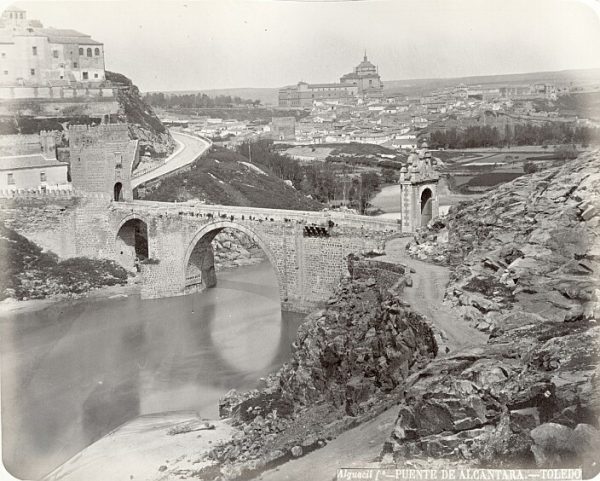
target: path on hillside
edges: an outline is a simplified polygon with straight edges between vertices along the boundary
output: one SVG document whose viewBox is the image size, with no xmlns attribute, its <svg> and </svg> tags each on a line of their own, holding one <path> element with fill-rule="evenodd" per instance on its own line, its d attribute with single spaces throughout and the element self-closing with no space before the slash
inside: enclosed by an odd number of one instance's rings
<svg viewBox="0 0 600 481">
<path fill-rule="evenodd" d="M 413 282 L 412 287 L 405 287 L 403 294 L 403 300 L 409 303 L 414 310 L 431 321 L 440 332 L 445 343 L 451 352 L 462 348 L 484 344 L 487 340 L 488 336 L 470 325 L 459 317 L 448 305 L 444 304 L 444 293 L 450 279 L 450 269 L 411 258 L 406 252 L 406 245 L 411 241 L 411 237 L 402 237 L 388 241 L 385 247 L 385 255 L 376 259 L 378 260 L 402 264 L 415 270 L 411 275 Z M 443 350 L 440 354 L 444 354 Z"/>
<path fill-rule="evenodd" d="M 380 454 L 384 443 L 388 440 L 393 429 L 398 416 L 399 406 L 394 406 L 373 419 L 342 433 L 323 447 L 300 458 L 291 460 L 277 468 L 263 472 L 254 479 L 262 481 L 295 481 L 320 480 L 327 481 L 336 479 L 336 473 L 339 468 L 363 468 L 376 461 Z"/>
<path fill-rule="evenodd" d="M 450 272 L 449 268 L 413 259 L 406 252 L 406 245 L 410 242 L 411 237 L 395 238 L 387 242 L 385 249 L 386 254 L 376 259 L 404 265 L 415 270 L 411 275 L 413 282 L 412 287 L 405 287 L 402 298 L 417 312 L 429 319 L 441 333 L 446 345 L 451 352 L 462 348 L 485 344 L 488 336 L 470 325 L 459 317 L 450 307 L 443 302 L 446 287 L 449 281 Z M 439 353 L 444 354 L 443 350 Z"/>
<path fill-rule="evenodd" d="M 212 145 L 207 140 L 194 136 L 171 130 L 170 132 L 178 146 L 173 154 L 168 157 L 162 165 L 150 171 L 138 176 L 132 178 L 132 189 L 144 183 L 171 172 L 191 163 L 206 151 Z"/>
</svg>

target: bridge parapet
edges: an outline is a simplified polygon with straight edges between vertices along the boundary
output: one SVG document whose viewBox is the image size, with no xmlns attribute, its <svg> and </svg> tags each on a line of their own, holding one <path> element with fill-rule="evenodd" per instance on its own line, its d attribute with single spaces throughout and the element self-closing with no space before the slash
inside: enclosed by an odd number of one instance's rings
<svg viewBox="0 0 600 481">
<path fill-rule="evenodd" d="M 217 205 L 194 203 L 178 203 L 151 201 L 131 201 L 114 203 L 113 208 L 121 210 L 126 210 L 139 213 L 145 212 L 151 215 L 180 216 L 184 215 L 191 216 L 198 214 L 216 219 L 231 219 L 231 215 L 236 220 L 250 220 L 268 222 L 289 222 L 307 225 L 327 225 L 329 221 L 334 222 L 336 226 L 379 231 L 384 232 L 397 232 L 401 231 L 401 225 L 396 220 L 382 219 L 362 215 L 332 211 L 304 211 Z"/>
</svg>

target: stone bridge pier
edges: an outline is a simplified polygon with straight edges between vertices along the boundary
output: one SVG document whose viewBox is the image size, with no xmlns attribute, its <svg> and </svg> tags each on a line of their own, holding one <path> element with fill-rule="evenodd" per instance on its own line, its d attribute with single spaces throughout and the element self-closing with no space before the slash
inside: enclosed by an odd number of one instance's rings
<svg viewBox="0 0 600 481">
<path fill-rule="evenodd" d="M 264 251 L 276 274 L 283 310 L 307 311 L 326 300 L 347 270 L 347 254 L 365 252 L 383 248 L 385 240 L 400 231 L 400 224 L 356 215 L 338 213 L 287 211 L 271 209 L 256 209 L 226 206 L 214 206 L 132 201 L 133 202 L 87 203 L 79 206 L 76 225 L 79 255 L 110 258 L 130 269 L 139 266 L 142 276 L 142 298 L 156 298 L 181 295 L 214 286 L 218 281 L 215 269 L 211 242 L 218 233 L 225 229 L 239 230 L 252 238 Z"/>
</svg>

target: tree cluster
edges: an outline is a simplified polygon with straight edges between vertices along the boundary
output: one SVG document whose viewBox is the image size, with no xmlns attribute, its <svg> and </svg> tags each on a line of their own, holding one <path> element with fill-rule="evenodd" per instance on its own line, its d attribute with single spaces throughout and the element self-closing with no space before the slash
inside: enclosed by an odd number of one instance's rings
<svg viewBox="0 0 600 481">
<path fill-rule="evenodd" d="M 453 149 L 487 147 L 509 147 L 513 145 L 588 144 L 593 140 L 600 140 L 600 129 L 583 126 L 578 126 L 560 122 L 549 122 L 542 125 L 529 124 L 507 124 L 503 130 L 493 126 L 470 126 L 463 130 L 455 128 L 433 131 L 430 135 L 430 146 L 434 148 L 448 148 Z"/>
<path fill-rule="evenodd" d="M 245 105 L 257 106 L 260 105 L 260 100 L 243 99 L 238 96 L 222 95 L 211 97 L 204 93 L 192 94 L 176 94 L 168 95 L 161 92 L 157 93 L 146 93 L 143 99 L 152 106 L 162 108 L 203 108 L 226 107 Z"/>
<path fill-rule="evenodd" d="M 319 201 L 324 203 L 334 200 L 347 200 L 351 206 L 357 208 L 360 212 L 364 212 L 371 197 L 380 189 L 380 176 L 373 172 L 354 173 L 352 167 L 341 169 L 328 162 L 317 162 L 305 164 L 272 150 L 272 142 L 268 140 L 260 140 L 255 142 L 246 142 L 238 146 L 238 152 L 256 164 L 267 169 L 282 180 L 290 180 L 295 188 L 305 194 Z"/>
</svg>

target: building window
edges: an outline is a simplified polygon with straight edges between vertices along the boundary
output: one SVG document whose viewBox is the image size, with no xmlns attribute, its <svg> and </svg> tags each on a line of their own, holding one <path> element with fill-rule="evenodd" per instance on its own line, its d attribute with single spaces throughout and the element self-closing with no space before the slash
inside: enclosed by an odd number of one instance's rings
<svg viewBox="0 0 600 481">
<path fill-rule="evenodd" d="M 35 69 L 31 68 L 33 69 L 30 69 L 30 72 L 32 76 L 35 76 Z"/>
<path fill-rule="evenodd" d="M 4 75 L 8 75 L 9 74 L 8 70 L 4 70 Z"/>
<path fill-rule="evenodd" d="M 59 58 L 59 54 L 58 50 L 53 50 L 53 57 L 55 58 Z"/>
<path fill-rule="evenodd" d="M 37 56 L 37 46 L 33 46 L 32 49 L 32 54 L 33 56 Z"/>
<path fill-rule="evenodd" d="M 94 75 L 94 78 L 98 78 L 98 74 L 96 72 Z"/>
<path fill-rule="evenodd" d="M 84 55 L 84 50 L 81 46 L 79 49 L 79 55 Z"/>
<path fill-rule="evenodd" d="M 88 72 L 83 72 L 83 80 L 88 80 Z"/>
<path fill-rule="evenodd" d="M 92 50 L 91 48 L 87 48 L 87 57 L 92 57 Z"/>
<path fill-rule="evenodd" d="M 46 173 L 44 172 L 40 172 L 40 181 L 42 182 L 46 182 L 47 180 Z"/>
<path fill-rule="evenodd" d="M 2 52 L 1 55 L 2 58 L 5 58 L 6 57 L 6 53 L 4 52 Z"/>
<path fill-rule="evenodd" d="M 115 168 L 117 169 L 121 169 L 122 167 L 122 153 L 118 152 L 116 152 L 114 153 L 115 157 Z"/>
<path fill-rule="evenodd" d="M 73 68 L 78 68 L 78 63 L 77 62 L 73 62 Z"/>
<path fill-rule="evenodd" d="M 13 185 L 15 184 L 14 175 L 13 173 L 8 173 L 7 176 L 7 181 L 8 185 Z"/>
<path fill-rule="evenodd" d="M 99 56 L 100 54 L 100 50 L 99 48 L 95 48 L 94 54 L 96 55 L 94 56 Z"/>
</svg>

